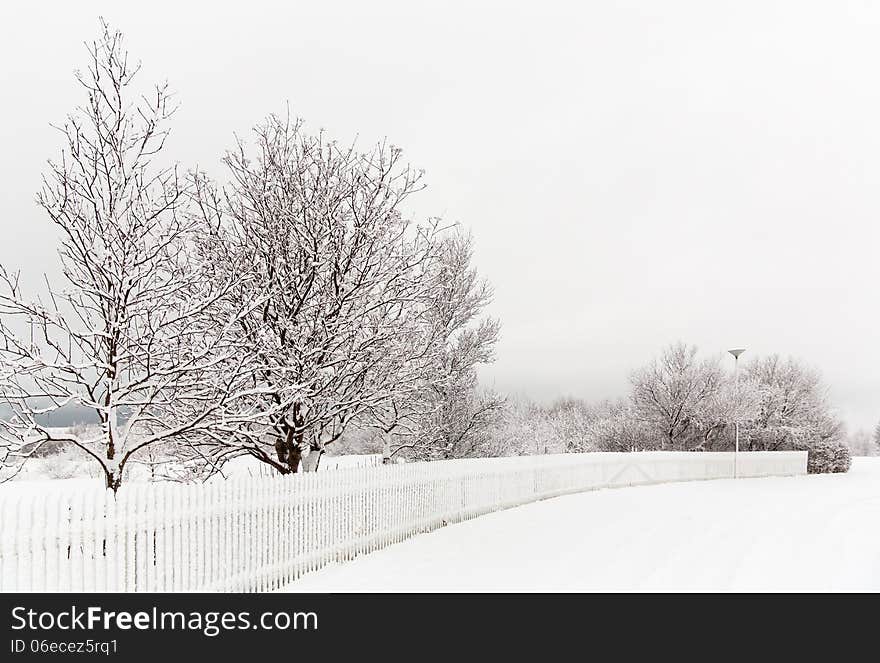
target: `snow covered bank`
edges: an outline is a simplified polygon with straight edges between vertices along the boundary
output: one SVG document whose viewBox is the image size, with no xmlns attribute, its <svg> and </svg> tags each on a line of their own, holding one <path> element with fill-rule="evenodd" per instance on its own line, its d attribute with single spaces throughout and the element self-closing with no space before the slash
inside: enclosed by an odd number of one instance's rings
<svg viewBox="0 0 880 663">
<path fill-rule="evenodd" d="M 498 512 L 422 535 L 361 558 L 312 573 L 289 585 L 285 590 L 308 592 L 388 591 L 880 591 L 880 458 L 857 458 L 848 474 L 695 482 L 605 490 L 567 496 Z"/>
</svg>

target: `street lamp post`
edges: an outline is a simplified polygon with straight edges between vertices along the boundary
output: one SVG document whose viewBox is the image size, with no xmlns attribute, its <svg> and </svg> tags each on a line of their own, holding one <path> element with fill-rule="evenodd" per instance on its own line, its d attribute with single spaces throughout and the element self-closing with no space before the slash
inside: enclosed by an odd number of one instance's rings
<svg viewBox="0 0 880 663">
<path fill-rule="evenodd" d="M 733 477 L 737 479 L 738 471 L 739 433 L 739 426 L 738 415 L 735 414 L 735 447 L 734 460 Z M 741 354 L 745 352 L 745 348 L 734 348 L 727 351 L 735 358 L 735 368 L 734 372 L 735 380 L 735 396 L 738 396 L 738 359 Z"/>
</svg>

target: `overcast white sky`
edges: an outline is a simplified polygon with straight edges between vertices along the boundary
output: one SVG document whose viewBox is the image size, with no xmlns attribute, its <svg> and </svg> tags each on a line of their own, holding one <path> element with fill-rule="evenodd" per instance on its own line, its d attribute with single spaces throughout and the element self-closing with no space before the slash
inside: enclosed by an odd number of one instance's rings
<svg viewBox="0 0 880 663">
<path fill-rule="evenodd" d="M 71 72 L 85 63 L 82 41 L 96 36 L 98 14 L 126 32 L 130 51 L 144 62 L 143 79 L 168 79 L 181 102 L 170 144 L 175 159 L 216 172 L 221 151 L 270 111 L 284 112 L 285 102 L 314 129 L 322 127 L 341 139 L 373 140 L 386 136 L 426 171 L 430 187 L 416 206 L 422 215 L 439 214 L 473 228 L 478 244 L 478 266 L 497 288 L 492 312 L 504 322 L 497 362 L 484 376 L 499 389 L 543 399 L 565 394 L 594 399 L 623 395 L 628 373 L 675 339 L 698 344 L 707 354 L 743 344 L 751 355 L 775 352 L 799 356 L 821 370 L 831 385 L 833 401 L 852 428 L 873 426 L 880 417 L 880 262 L 880 38 L 880 2 L 675 1 L 479 2 L 177 2 L 5 2 L 0 12 L 0 216 L 3 233 L 0 260 L 29 274 L 55 270 L 49 225 L 33 202 L 44 163 L 61 145 L 50 126 L 81 100 Z"/>
</svg>

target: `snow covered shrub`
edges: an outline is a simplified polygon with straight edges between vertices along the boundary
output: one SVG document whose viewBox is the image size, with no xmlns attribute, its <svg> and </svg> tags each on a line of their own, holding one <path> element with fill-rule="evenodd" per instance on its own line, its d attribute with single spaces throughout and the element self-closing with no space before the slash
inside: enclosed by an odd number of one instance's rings
<svg viewBox="0 0 880 663">
<path fill-rule="evenodd" d="M 97 469 L 89 457 L 78 449 L 67 446 L 59 447 L 53 454 L 40 457 L 34 457 L 25 462 L 22 471 L 18 474 L 18 478 L 30 480 L 56 480 L 94 478 L 98 476 Z"/>
<path fill-rule="evenodd" d="M 846 444 L 840 441 L 822 441 L 808 449 L 808 473 L 839 473 L 848 471 L 851 464 L 850 451 Z"/>
<path fill-rule="evenodd" d="M 58 479 L 87 478 L 92 474 L 90 464 L 88 459 L 76 458 L 76 455 L 67 450 L 65 450 L 57 454 L 47 457 L 42 464 L 42 475 L 48 479 Z"/>
</svg>

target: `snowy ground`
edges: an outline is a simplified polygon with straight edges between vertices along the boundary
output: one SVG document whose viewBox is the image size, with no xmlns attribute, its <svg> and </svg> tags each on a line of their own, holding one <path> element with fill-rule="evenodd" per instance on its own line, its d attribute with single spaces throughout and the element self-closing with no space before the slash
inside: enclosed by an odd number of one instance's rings
<svg viewBox="0 0 880 663">
<path fill-rule="evenodd" d="M 708 481 L 605 490 L 567 496 L 488 515 L 423 535 L 347 563 L 329 567 L 304 577 L 285 589 L 304 592 L 389 591 L 467 592 L 512 591 L 880 591 L 880 458 L 857 458 L 848 474 L 782 478 Z"/>
</svg>

